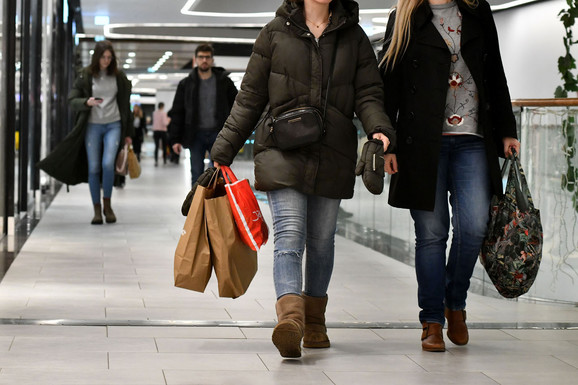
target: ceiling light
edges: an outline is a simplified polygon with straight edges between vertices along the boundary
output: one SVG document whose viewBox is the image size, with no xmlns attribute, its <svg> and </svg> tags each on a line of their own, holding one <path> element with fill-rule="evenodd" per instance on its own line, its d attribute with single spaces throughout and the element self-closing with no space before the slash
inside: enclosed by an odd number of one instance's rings
<svg viewBox="0 0 578 385">
<path fill-rule="evenodd" d="M 136 56 L 136 53 L 134 52 L 129 52 L 128 54 L 129 58 L 130 56 L 131 58 Z"/>
<path fill-rule="evenodd" d="M 126 58 L 126 63 L 130 64 L 133 63 L 133 59 L 128 58 L 127 60 Z"/>
</svg>

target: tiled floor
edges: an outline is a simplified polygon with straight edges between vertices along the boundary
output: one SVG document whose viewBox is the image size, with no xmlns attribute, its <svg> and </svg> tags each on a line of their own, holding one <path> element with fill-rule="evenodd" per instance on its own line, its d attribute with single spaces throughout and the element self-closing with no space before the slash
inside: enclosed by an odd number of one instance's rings
<svg viewBox="0 0 578 385">
<path fill-rule="evenodd" d="M 336 266 L 330 290 L 327 316 L 332 348 L 306 351 L 300 360 L 282 360 L 269 340 L 275 319 L 272 280 L 272 241 L 259 254 L 259 271 L 247 293 L 236 300 L 217 298 L 214 276 L 204 294 L 173 288 L 173 254 L 184 221 L 179 207 L 188 189 L 188 171 L 184 164 L 154 167 L 150 157 L 143 159 L 143 174 L 138 180 L 128 180 L 125 189 L 114 191 L 113 204 L 119 220 L 115 225 L 90 226 L 91 210 L 87 185 L 71 186 L 69 194 L 63 188 L 32 234 L 0 284 L 0 384 L 65 385 L 217 385 L 306 384 L 325 385 L 422 384 L 529 385 L 540 384 L 575 385 L 578 380 L 578 309 L 573 307 L 510 301 L 470 294 L 468 309 L 471 336 L 469 345 L 460 348 L 449 343 L 447 353 L 426 353 L 421 351 L 413 268 L 340 237 L 337 241 Z M 240 161 L 233 166 L 240 177 L 247 173 L 249 165 Z"/>
</svg>

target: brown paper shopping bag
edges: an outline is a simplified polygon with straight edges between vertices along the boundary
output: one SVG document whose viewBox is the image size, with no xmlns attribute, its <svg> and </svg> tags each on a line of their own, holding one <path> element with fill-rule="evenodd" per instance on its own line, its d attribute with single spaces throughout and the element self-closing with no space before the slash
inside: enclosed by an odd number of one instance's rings
<svg viewBox="0 0 578 385">
<path fill-rule="evenodd" d="M 205 215 L 204 210 L 204 203 L 207 195 L 211 195 L 211 191 L 201 186 L 196 189 L 187 217 L 185 221 L 184 227 L 175 252 L 174 263 L 174 274 L 175 286 L 195 291 L 204 292 L 212 272 L 212 267 L 210 249 L 207 236 Z"/>
<path fill-rule="evenodd" d="M 219 297 L 236 298 L 245 293 L 257 271 L 257 253 L 244 243 L 238 232 L 228 198 L 225 194 L 205 200 L 205 215 L 213 265 L 218 283 Z"/>
</svg>

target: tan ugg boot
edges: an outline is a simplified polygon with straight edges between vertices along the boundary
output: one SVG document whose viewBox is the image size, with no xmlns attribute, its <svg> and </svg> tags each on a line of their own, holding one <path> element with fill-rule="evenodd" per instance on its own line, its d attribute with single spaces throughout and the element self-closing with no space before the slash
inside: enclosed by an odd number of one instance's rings
<svg viewBox="0 0 578 385">
<path fill-rule="evenodd" d="M 111 202 L 110 198 L 103 198 L 104 209 L 103 207 L 103 209 L 105 217 L 107 223 L 115 223 L 116 221 L 116 217 L 111 207 Z"/>
<path fill-rule="evenodd" d="M 101 204 L 94 204 L 94 216 L 91 222 L 92 225 L 103 224 L 102 212 L 102 208 Z"/>
<path fill-rule="evenodd" d="M 322 297 L 312 297 L 302 294 L 305 302 L 305 324 L 303 342 L 303 347 L 308 348 L 329 348 L 330 344 L 325 323 L 325 313 L 328 300 L 328 296 Z"/>
<path fill-rule="evenodd" d="M 303 337 L 304 321 L 304 300 L 301 296 L 293 294 L 287 294 L 280 298 L 276 304 L 276 310 L 278 319 L 278 323 L 274 329 L 272 337 L 272 341 L 279 351 L 280 355 L 287 358 L 296 358 L 301 356 L 301 341 Z"/>
</svg>

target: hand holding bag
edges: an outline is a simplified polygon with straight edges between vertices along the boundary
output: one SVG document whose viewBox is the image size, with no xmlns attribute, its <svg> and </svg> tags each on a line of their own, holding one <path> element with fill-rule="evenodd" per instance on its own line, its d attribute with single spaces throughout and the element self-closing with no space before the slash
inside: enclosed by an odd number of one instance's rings
<svg viewBox="0 0 578 385">
<path fill-rule="evenodd" d="M 248 245 L 253 250 L 258 251 L 261 246 L 267 242 L 269 233 L 267 225 L 264 219 L 257 200 L 251 188 L 247 179 L 238 181 L 236 177 L 230 168 L 226 166 L 221 166 L 221 170 L 226 182 L 225 186 L 237 228 L 244 243 Z"/>
<path fill-rule="evenodd" d="M 513 298 L 525 294 L 531 287 L 538 273 L 542 255 L 543 234 L 539 210 L 535 208 L 519 159 L 515 154 L 506 160 L 502 169 L 503 177 L 507 166 L 511 162 L 505 194 L 501 197 L 494 196 L 492 200 L 488 232 L 481 248 L 480 260 L 492 282 L 500 294 L 507 298 Z"/>
</svg>

